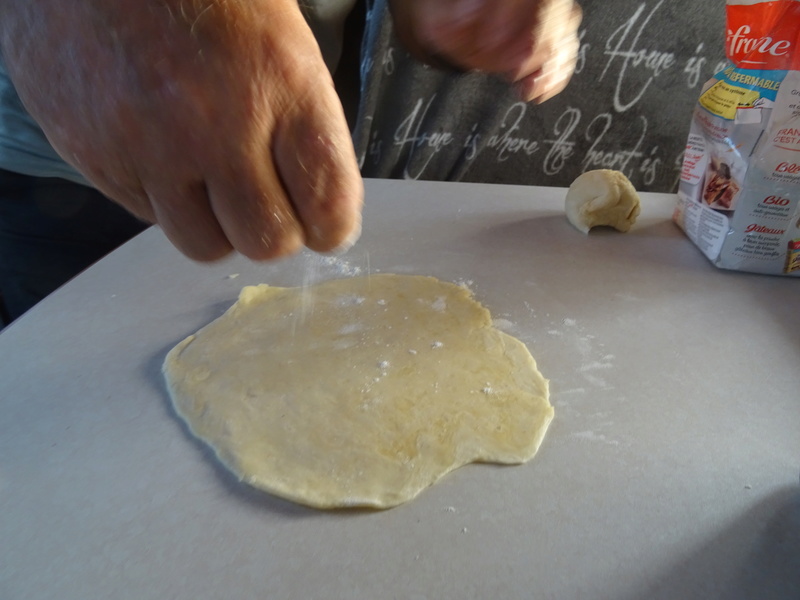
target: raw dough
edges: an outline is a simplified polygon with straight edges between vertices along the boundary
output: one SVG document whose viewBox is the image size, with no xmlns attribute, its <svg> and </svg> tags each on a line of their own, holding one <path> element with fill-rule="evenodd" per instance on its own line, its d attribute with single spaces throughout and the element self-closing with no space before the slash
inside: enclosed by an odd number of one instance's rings
<svg viewBox="0 0 800 600">
<path fill-rule="evenodd" d="M 565 204 L 566 215 L 570 223 L 583 233 L 588 233 L 590 229 L 596 226 L 609 226 L 626 233 L 635 222 L 640 212 L 640 200 L 635 188 L 624 174 L 618 171 L 604 169 L 585 172 L 574 180 L 567 193 Z"/>
<path fill-rule="evenodd" d="M 284 498 L 319 508 L 363 506 L 383 509 L 409 500 L 451 470 L 470 462 L 524 463 L 535 455 L 554 413 L 548 399 L 548 383 L 537 370 L 532 357 L 522 342 L 492 327 L 490 315 L 465 288 L 428 277 L 384 275 L 328 281 L 309 288 L 245 287 L 236 303 L 224 315 L 177 345 L 168 355 L 163 368 L 174 407 L 196 436 L 212 445 L 220 460 L 244 481 Z"/>
</svg>

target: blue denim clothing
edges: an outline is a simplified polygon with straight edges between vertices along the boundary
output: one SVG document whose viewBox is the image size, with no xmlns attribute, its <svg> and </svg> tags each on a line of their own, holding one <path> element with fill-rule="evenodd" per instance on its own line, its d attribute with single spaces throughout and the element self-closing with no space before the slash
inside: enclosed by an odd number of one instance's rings
<svg viewBox="0 0 800 600">
<path fill-rule="evenodd" d="M 57 178 L 41 178 L 0 170 L 0 295 L 4 320 L 13 320 L 50 293 L 148 226 L 92 188 Z"/>
</svg>

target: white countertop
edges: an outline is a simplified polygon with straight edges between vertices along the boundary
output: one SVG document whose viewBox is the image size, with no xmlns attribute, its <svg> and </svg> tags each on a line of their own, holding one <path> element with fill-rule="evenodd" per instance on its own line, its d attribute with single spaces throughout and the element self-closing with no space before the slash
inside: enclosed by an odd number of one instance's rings
<svg viewBox="0 0 800 600">
<path fill-rule="evenodd" d="M 238 257 L 211 266 L 192 263 L 173 249 L 157 229 L 149 230 L 94 266 L 0 333 L 0 599 L 340 599 L 545 598 L 549 599 L 800 598 L 800 284 L 797 280 L 716 270 L 670 221 L 674 197 L 644 193 L 642 217 L 628 235 L 599 230 L 585 237 L 563 218 L 563 189 L 369 180 L 363 239 L 346 256 L 323 259 L 309 253 L 275 264 L 257 264 Z M 525 341 L 550 383 L 556 417 L 536 459 L 521 467 L 467 466 L 453 473 L 409 503 L 385 512 L 320 512 L 282 501 L 238 483 L 187 431 L 171 410 L 159 369 L 171 346 L 221 314 L 247 284 L 293 285 L 361 272 L 426 274 L 468 285 L 506 331 Z"/>
</svg>

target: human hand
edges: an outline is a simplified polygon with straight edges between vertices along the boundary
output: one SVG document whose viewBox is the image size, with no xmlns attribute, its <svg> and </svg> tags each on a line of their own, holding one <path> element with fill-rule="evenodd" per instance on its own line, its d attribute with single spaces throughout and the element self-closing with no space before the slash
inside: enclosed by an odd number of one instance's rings
<svg viewBox="0 0 800 600">
<path fill-rule="evenodd" d="M 389 0 L 398 37 L 417 58 L 432 64 L 445 62 L 466 70 L 477 70 L 499 75 L 515 85 L 521 97 L 527 101 L 543 102 L 563 90 L 574 71 L 579 47 L 578 29 L 581 19 L 580 7 L 572 0 Z"/>
<path fill-rule="evenodd" d="M 234 249 L 254 259 L 268 259 L 294 252 L 304 244 L 313 250 L 328 251 L 355 239 L 359 232 L 363 187 L 343 111 L 317 45 L 294 0 L 75 0 L 66 11 L 63 0 L 5 0 L 0 6 L 0 41 L 9 72 L 27 109 L 42 128 L 58 153 L 101 191 L 142 219 L 159 224 L 172 242 L 190 258 L 213 261 Z"/>
</svg>

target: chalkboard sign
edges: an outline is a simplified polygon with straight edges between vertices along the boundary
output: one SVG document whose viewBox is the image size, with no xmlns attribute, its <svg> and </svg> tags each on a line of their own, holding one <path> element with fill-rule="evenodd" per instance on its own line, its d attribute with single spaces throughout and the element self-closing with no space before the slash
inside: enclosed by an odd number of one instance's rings
<svg viewBox="0 0 800 600">
<path fill-rule="evenodd" d="M 521 103 L 508 85 L 492 77 L 479 73 L 461 74 L 438 71 L 413 60 L 394 37 L 385 0 L 369 1 L 362 67 L 363 94 L 354 138 L 364 176 L 566 186 L 583 171 L 600 168 L 623 170 L 639 190 L 676 191 L 691 115 L 703 84 L 724 65 L 725 0 L 584 0 L 580 51 L 576 73 L 565 92 L 540 105 Z"/>
</svg>

